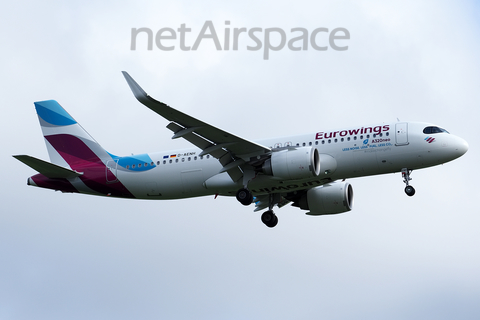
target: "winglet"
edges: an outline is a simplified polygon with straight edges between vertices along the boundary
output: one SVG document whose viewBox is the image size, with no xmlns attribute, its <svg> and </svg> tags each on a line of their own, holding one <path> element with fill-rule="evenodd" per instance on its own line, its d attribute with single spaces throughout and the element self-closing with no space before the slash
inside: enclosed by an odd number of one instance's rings
<svg viewBox="0 0 480 320">
<path fill-rule="evenodd" d="M 138 84 L 126 71 L 121 71 L 124 76 L 128 84 L 137 100 L 143 103 L 149 96 Z"/>
</svg>

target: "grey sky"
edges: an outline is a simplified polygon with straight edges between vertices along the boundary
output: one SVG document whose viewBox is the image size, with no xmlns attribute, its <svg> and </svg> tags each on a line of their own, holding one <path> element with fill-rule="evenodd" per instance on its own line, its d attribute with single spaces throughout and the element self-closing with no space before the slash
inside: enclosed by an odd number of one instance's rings
<svg viewBox="0 0 480 320">
<path fill-rule="evenodd" d="M 1 126 L 2 208 L 0 215 L 0 319 L 454 319 L 475 319 L 480 312 L 480 276 L 478 194 L 478 126 L 480 94 L 479 33 L 479 6 L 473 1 L 260 1 L 238 1 L 228 4 L 221 1 L 104 1 L 100 3 L 80 1 L 17 1 L 3 4 L 0 19 L 1 32 L 2 108 Z M 310 217 L 292 206 L 277 209 L 280 222 L 272 231 L 261 223 L 260 214 L 238 204 L 236 199 L 208 197 L 175 201 L 135 201 L 59 193 L 26 186 L 26 178 L 36 173 L 10 156 L 17 153 L 49 159 L 32 102 L 55 98 L 109 152 L 120 155 L 190 147 L 186 141 L 172 140 L 166 122 L 136 101 L 120 72 L 127 70 L 150 95 L 189 114 L 248 139 L 314 132 L 328 129 L 400 120 L 425 121 L 437 124 L 468 141 L 471 148 L 464 157 L 442 166 L 413 172 L 414 198 L 406 197 L 400 174 L 354 179 L 355 204 L 352 212 L 336 216 Z M 232 28 L 293 28 L 347 28 L 351 34 L 348 51 L 271 51 L 269 60 L 263 60 L 262 51 L 246 51 L 247 38 L 237 51 L 215 51 L 213 43 L 205 40 L 197 51 L 130 50 L 130 28 L 179 28 L 182 22 L 192 29 L 190 45 L 206 20 L 212 20 L 222 38 L 226 19 Z"/>
</svg>

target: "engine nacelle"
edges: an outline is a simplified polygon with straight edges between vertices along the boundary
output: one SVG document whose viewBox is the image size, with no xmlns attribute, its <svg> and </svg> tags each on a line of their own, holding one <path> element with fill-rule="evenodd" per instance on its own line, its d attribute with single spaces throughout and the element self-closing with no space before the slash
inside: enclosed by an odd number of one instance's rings
<svg viewBox="0 0 480 320">
<path fill-rule="evenodd" d="M 306 210 L 311 210 L 306 214 L 311 215 L 319 215 L 336 214 L 346 212 L 352 210 L 353 206 L 353 187 L 347 182 L 339 182 L 337 183 L 333 183 L 313 188 L 307 191 L 306 195 L 301 198 L 297 203 L 300 208 Z"/>
<path fill-rule="evenodd" d="M 320 157 L 317 149 L 313 147 L 299 147 L 301 148 L 296 148 L 273 151 L 270 159 L 266 160 L 262 167 L 263 172 L 267 174 L 272 175 L 277 178 L 288 180 L 294 180 L 310 178 L 318 176 L 320 172 Z"/>
</svg>

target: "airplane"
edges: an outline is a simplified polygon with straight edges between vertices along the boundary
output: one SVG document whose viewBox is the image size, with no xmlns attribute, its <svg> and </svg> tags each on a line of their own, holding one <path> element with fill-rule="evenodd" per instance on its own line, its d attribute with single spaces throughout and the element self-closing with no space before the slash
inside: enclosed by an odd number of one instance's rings
<svg viewBox="0 0 480 320">
<path fill-rule="evenodd" d="M 353 186 L 345 179 L 400 172 L 406 186 L 404 190 L 409 197 L 415 195 L 415 189 L 410 184 L 412 171 L 442 164 L 454 160 L 467 152 L 468 145 L 466 141 L 433 124 L 420 122 L 393 122 L 322 131 L 308 134 L 282 137 L 255 142 L 247 140 L 213 126 L 179 111 L 149 96 L 126 71 L 122 72 L 136 99 L 141 103 L 169 121 L 166 127 L 173 132 L 173 139 L 184 138 L 195 146 L 189 149 L 148 153 L 126 156 L 116 156 L 104 150 L 56 100 L 34 102 L 51 162 L 26 155 L 12 156 L 39 172 L 27 180 L 28 185 L 69 193 L 76 193 L 123 198 L 160 200 L 208 196 L 234 196 L 244 206 L 255 204 L 255 211 L 267 210 L 261 215 L 262 223 L 271 228 L 277 225 L 278 219 L 272 208 L 280 208 L 290 203 L 313 216 L 344 213 L 353 209 Z"/>
</svg>

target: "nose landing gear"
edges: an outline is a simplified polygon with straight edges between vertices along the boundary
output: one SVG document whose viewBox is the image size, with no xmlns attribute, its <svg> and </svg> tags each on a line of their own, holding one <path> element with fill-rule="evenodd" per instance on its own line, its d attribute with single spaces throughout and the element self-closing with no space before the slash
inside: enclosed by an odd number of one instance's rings
<svg viewBox="0 0 480 320">
<path fill-rule="evenodd" d="M 401 173 L 402 173 L 403 181 L 406 185 L 405 189 L 405 193 L 409 196 L 413 196 L 415 193 L 415 191 L 414 187 L 409 185 L 409 181 L 413 179 L 409 178 L 412 171 L 406 168 L 402 168 Z"/>
</svg>

